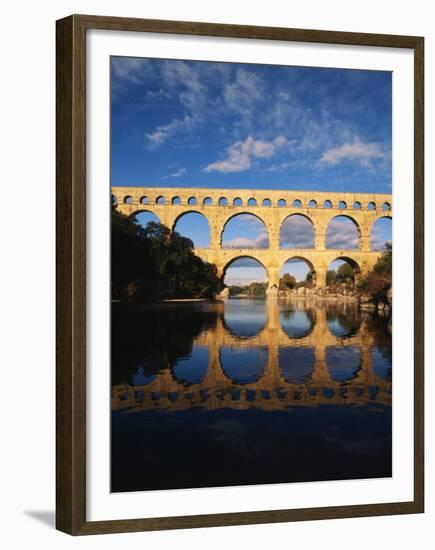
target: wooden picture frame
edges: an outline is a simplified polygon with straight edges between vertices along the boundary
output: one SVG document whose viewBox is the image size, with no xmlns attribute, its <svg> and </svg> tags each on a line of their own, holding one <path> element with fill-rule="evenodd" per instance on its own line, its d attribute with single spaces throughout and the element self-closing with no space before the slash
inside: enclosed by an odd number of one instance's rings
<svg viewBox="0 0 435 550">
<path fill-rule="evenodd" d="M 57 306 L 56 462 L 57 468 L 56 529 L 75 535 L 250 524 L 416 513 L 424 512 L 424 371 L 423 367 L 424 329 L 424 219 L 423 212 L 424 188 L 424 39 L 420 37 L 248 26 L 77 15 L 57 21 L 56 47 L 57 51 L 57 114 L 56 167 L 57 189 L 56 213 L 57 219 Z M 91 29 L 126 31 L 267 40 L 294 41 L 307 43 L 369 46 L 411 49 L 414 57 L 414 193 L 415 201 L 414 246 L 415 315 L 414 340 L 414 499 L 408 502 L 386 503 L 201 515 L 102 521 L 87 521 L 86 516 L 86 145 L 86 32 Z"/>
</svg>

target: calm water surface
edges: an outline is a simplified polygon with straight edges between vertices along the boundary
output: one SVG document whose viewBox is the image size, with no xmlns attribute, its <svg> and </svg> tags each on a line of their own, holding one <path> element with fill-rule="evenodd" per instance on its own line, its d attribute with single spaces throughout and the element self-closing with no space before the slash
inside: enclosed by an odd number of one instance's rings
<svg viewBox="0 0 435 550">
<path fill-rule="evenodd" d="M 361 314 L 352 303 L 330 304 L 304 301 L 275 303 L 252 299 L 232 299 L 225 302 L 177 302 L 154 305 L 112 304 L 112 492 L 327 480 L 391 477 L 391 433 L 391 320 L 374 314 Z"/>
</svg>

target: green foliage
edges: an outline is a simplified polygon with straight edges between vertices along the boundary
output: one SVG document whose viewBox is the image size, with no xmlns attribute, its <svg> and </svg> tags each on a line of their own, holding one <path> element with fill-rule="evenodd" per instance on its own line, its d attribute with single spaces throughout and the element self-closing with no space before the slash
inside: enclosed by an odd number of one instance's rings
<svg viewBox="0 0 435 550">
<path fill-rule="evenodd" d="M 248 293 L 248 286 L 235 285 L 231 285 L 227 288 L 229 289 L 230 296 L 241 295 L 247 295 Z"/>
<path fill-rule="evenodd" d="M 244 295 L 253 296 L 264 296 L 268 285 L 267 283 L 252 282 L 248 285 L 232 285 L 227 288 L 229 288 L 230 296 Z"/>
<path fill-rule="evenodd" d="M 159 223 L 151 222 L 144 228 L 135 221 L 113 209 L 112 214 L 112 254 L 111 258 L 112 270 L 112 297 L 150 300 L 168 297 L 200 297 L 211 298 L 218 292 L 220 283 L 215 266 L 204 262 L 193 253 L 193 242 Z"/>
<path fill-rule="evenodd" d="M 337 270 L 328 270 L 326 276 L 326 282 L 327 286 L 339 285 L 346 282 L 349 287 L 353 286 L 355 275 L 352 267 L 345 261 Z"/>
<path fill-rule="evenodd" d="M 370 294 L 375 301 L 387 301 L 387 294 L 392 285 L 392 248 L 391 243 L 386 243 L 386 249 L 376 263 L 372 271 L 368 273 L 367 277 L 363 279 L 359 282 L 358 288 Z"/>
<path fill-rule="evenodd" d="M 289 274 L 290 273 L 286 273 L 280 278 L 279 283 L 279 288 L 282 289 L 294 289 L 297 283 L 295 277 Z"/>
<path fill-rule="evenodd" d="M 352 267 L 346 262 L 339 266 L 337 270 L 336 275 L 336 282 L 347 282 L 348 280 L 353 281 L 354 281 L 354 272 Z"/>
<path fill-rule="evenodd" d="M 392 246 L 391 242 L 386 242 L 386 249 L 375 265 L 373 270 L 375 273 L 384 275 L 384 277 L 389 275 L 391 278 L 392 272 Z"/>
<path fill-rule="evenodd" d="M 368 279 L 364 277 L 358 281 L 357 287 L 359 290 L 363 290 L 367 289 L 368 285 Z"/>
<path fill-rule="evenodd" d="M 251 282 L 248 287 L 248 294 L 252 296 L 263 296 L 265 295 L 268 284 L 268 283 Z"/>
<path fill-rule="evenodd" d="M 327 286 L 331 286 L 331 285 L 335 284 L 336 280 L 336 271 L 334 270 L 328 270 L 326 274 L 326 282 Z"/>
</svg>

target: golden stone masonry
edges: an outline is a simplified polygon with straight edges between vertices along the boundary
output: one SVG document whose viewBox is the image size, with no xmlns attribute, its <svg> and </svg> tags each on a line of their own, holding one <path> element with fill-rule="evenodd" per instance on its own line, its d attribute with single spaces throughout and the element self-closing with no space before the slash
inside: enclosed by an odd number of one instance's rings
<svg viewBox="0 0 435 550">
<path fill-rule="evenodd" d="M 227 268 L 236 258 L 249 257 L 258 260 L 266 270 L 268 278 L 268 293 L 278 289 L 281 266 L 289 259 L 296 258 L 306 260 L 312 272 L 314 283 L 318 286 L 326 286 L 326 273 L 331 262 L 336 259 L 346 260 L 354 269 L 356 281 L 373 267 L 382 252 L 370 250 L 372 225 L 380 218 L 392 218 L 392 194 L 335 193 L 302 191 L 187 188 L 112 187 L 112 194 L 118 210 L 127 215 L 134 215 L 145 211 L 154 213 L 164 225 L 173 229 L 179 218 L 190 211 L 204 215 L 210 225 L 210 248 L 195 248 L 195 253 L 204 260 L 217 266 L 219 276 L 224 277 Z M 238 214 L 252 214 L 264 223 L 269 237 L 269 248 L 222 248 L 222 234 L 228 221 Z M 313 225 L 315 240 L 315 248 L 280 248 L 280 230 L 285 219 L 294 214 L 304 215 Z M 336 216 L 345 216 L 355 223 L 359 233 L 359 248 L 354 250 L 345 250 L 326 248 L 326 234 L 328 225 Z"/>
</svg>

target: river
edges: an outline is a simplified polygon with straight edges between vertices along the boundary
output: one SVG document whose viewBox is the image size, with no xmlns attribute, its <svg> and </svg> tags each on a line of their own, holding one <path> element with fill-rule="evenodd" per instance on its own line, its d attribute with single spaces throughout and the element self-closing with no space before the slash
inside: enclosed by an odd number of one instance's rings
<svg viewBox="0 0 435 550">
<path fill-rule="evenodd" d="M 170 302 L 151 305 L 112 303 L 112 357 L 111 490 L 115 492 L 274 483 L 392 477 L 392 427 L 391 414 L 392 392 L 391 319 L 372 313 L 361 313 L 353 302 L 333 303 L 303 300 L 278 302 L 241 298 L 218 302 Z"/>
</svg>

